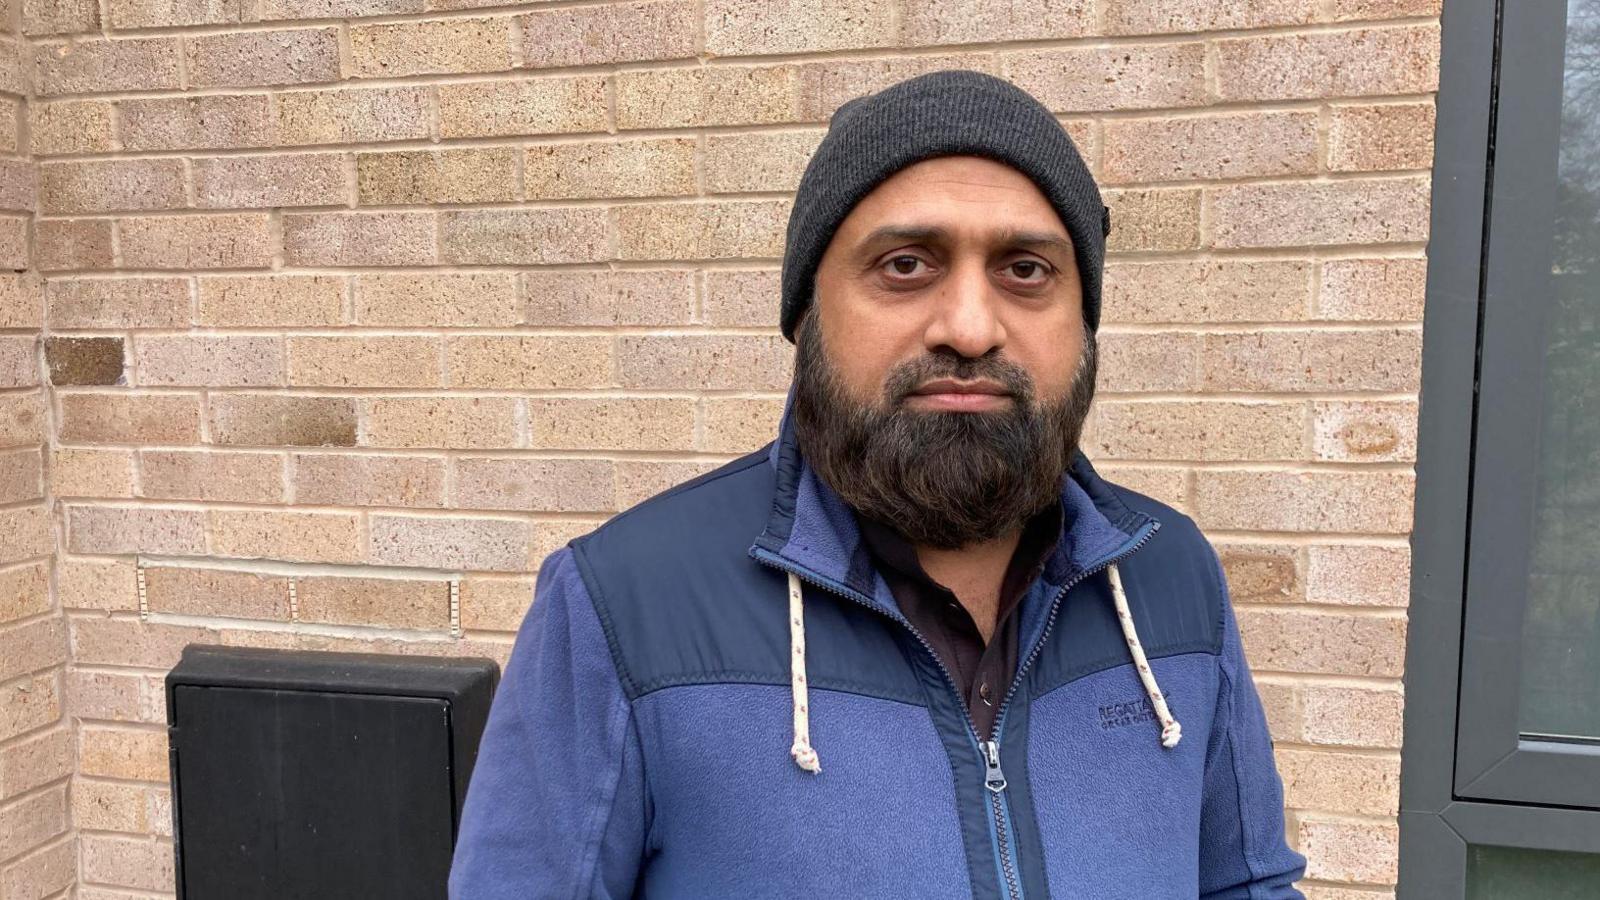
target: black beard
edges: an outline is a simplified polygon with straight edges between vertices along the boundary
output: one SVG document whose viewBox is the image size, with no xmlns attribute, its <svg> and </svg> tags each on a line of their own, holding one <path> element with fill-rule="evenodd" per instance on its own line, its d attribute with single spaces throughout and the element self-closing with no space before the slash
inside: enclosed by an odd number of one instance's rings
<svg viewBox="0 0 1600 900">
<path fill-rule="evenodd" d="M 881 405 L 863 405 L 849 394 L 830 362 L 813 307 L 803 316 L 797 331 L 796 388 L 793 413 L 796 435 L 802 454 L 823 480 L 857 512 L 894 528 L 914 544 L 952 550 L 1005 535 L 1060 498 L 1061 480 L 1074 458 L 1096 386 L 1096 340 L 1086 329 L 1081 363 L 1069 391 L 1059 403 L 1039 406 L 1031 377 L 1019 366 L 995 353 L 972 359 L 944 349 L 895 366 L 886 377 Z M 1012 399 L 1003 410 L 992 412 L 925 412 L 904 406 L 904 400 L 918 385 L 939 377 L 992 379 L 1005 387 Z"/>
</svg>

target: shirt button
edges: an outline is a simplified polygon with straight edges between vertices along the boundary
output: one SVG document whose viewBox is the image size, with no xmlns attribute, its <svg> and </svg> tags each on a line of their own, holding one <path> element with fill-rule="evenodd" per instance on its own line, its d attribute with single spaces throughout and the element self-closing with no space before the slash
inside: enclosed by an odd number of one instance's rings
<svg viewBox="0 0 1600 900">
<path fill-rule="evenodd" d="M 980 684 L 979 693 L 980 698 L 987 704 L 992 704 L 992 693 L 989 685 L 986 681 Z"/>
</svg>

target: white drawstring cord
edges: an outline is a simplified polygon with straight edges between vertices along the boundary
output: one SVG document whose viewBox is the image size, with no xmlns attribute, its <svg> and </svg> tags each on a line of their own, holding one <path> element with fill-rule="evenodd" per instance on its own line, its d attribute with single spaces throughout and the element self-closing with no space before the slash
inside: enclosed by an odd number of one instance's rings
<svg viewBox="0 0 1600 900">
<path fill-rule="evenodd" d="M 1171 714 L 1161 693 L 1136 632 L 1117 566 L 1113 562 L 1109 567 L 1109 575 L 1113 591 L 1114 603 L 1124 636 L 1146 692 L 1151 702 L 1156 715 L 1162 726 L 1161 737 L 1162 746 L 1170 749 L 1178 743 L 1181 737 L 1181 725 Z"/>
<path fill-rule="evenodd" d="M 791 754 L 800 768 L 813 774 L 820 773 L 820 762 L 815 749 L 811 746 L 809 732 L 808 692 L 805 669 L 805 640 L 801 581 L 795 573 L 789 571 L 789 625 L 791 654 L 794 738 Z"/>
</svg>

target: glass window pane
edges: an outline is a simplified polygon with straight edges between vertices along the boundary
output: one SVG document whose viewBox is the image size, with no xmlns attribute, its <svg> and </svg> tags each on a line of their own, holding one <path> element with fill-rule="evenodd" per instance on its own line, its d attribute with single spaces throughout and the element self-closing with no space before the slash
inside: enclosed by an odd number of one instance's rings
<svg viewBox="0 0 1600 900">
<path fill-rule="evenodd" d="M 1467 900 L 1591 900 L 1600 894 L 1600 855 L 1475 845 L 1468 847 Z"/>
<path fill-rule="evenodd" d="M 1600 740 L 1600 0 L 1569 0 L 1559 158 L 1553 270 L 1554 304 L 1547 314 L 1545 367 L 1539 440 L 1538 490 L 1527 616 L 1523 633 L 1521 729 L 1525 734 Z"/>
</svg>

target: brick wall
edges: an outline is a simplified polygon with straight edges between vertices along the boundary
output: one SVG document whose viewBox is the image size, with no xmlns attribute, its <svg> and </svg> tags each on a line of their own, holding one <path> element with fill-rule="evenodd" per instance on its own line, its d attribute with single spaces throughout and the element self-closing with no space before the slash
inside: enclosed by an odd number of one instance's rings
<svg viewBox="0 0 1600 900">
<path fill-rule="evenodd" d="M 845 99 L 932 68 L 972 67 L 1008 77 L 1046 101 L 1081 144 L 1113 207 L 1099 395 L 1085 447 L 1107 475 L 1192 513 L 1222 553 L 1286 778 L 1291 840 L 1311 858 L 1306 892 L 1316 900 L 1392 898 L 1403 648 L 1440 0 L 811 0 L 690 0 L 505 4 L 475 0 L 11 0 L 0 113 L 29 143 L 0 146 L 1 256 L 31 270 L 0 284 L 0 436 L 5 443 L 0 570 L 0 866 L 3 897 L 49 897 L 77 872 L 79 898 L 169 896 L 172 874 L 161 677 L 187 642 L 493 656 L 504 662 L 544 555 L 616 511 L 768 440 L 789 378 L 792 348 L 776 334 L 777 269 L 791 194 L 831 112 Z"/>
</svg>

